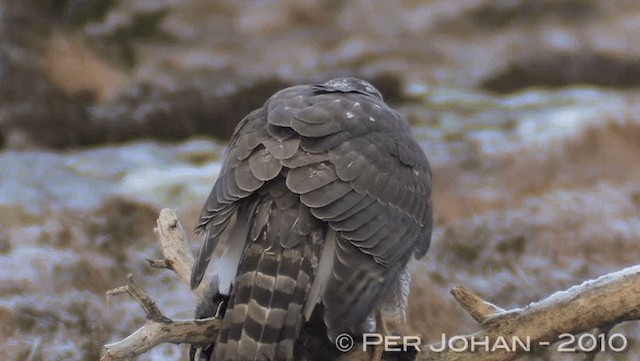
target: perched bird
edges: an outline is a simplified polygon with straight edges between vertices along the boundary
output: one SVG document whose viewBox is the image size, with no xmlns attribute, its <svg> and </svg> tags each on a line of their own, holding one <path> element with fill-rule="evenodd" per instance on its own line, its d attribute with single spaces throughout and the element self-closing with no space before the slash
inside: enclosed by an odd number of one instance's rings
<svg viewBox="0 0 640 361">
<path fill-rule="evenodd" d="M 370 83 L 354 78 L 337 78 L 325 83 L 295 86 L 277 92 L 260 108 L 247 115 L 238 125 L 228 147 L 221 172 L 204 206 L 196 230 L 205 236 L 192 271 L 191 288 L 200 284 L 209 263 L 213 263 L 214 305 L 200 315 L 224 317 L 217 340 L 212 340 L 213 360 L 301 360 L 305 346 L 301 333 L 321 330 L 330 346 L 338 334 L 345 332 L 355 335 L 366 331 L 368 322 L 376 311 L 404 315 L 409 282 L 407 264 L 412 255 L 422 257 L 429 247 L 432 229 L 431 172 L 428 160 L 412 135 L 410 127 L 402 115 L 385 104 L 381 95 Z"/>
</svg>

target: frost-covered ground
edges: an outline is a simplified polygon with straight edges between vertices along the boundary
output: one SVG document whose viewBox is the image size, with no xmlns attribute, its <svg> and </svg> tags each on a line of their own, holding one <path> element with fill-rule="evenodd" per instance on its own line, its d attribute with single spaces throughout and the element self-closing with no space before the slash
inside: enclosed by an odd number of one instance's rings
<svg viewBox="0 0 640 361">
<path fill-rule="evenodd" d="M 219 171 L 225 140 L 242 117 L 283 86 L 347 75 L 368 78 L 409 119 L 434 168 L 435 233 L 431 251 L 415 267 L 409 323 L 397 327 L 430 340 L 478 329 L 476 323 L 454 304 L 447 290 L 461 282 L 502 308 L 520 307 L 581 282 L 640 262 L 640 22 L 640 2 L 632 0 L 463 0 L 399 1 L 375 0 L 329 1 L 325 0 L 240 2 L 229 0 L 184 0 L 78 1 L 6 0 L 0 2 L 0 271 L 0 360 L 97 360 L 101 345 L 124 337 L 144 323 L 142 310 L 125 295 L 106 300 L 105 291 L 123 284 L 129 271 L 148 290 L 168 317 L 191 317 L 194 297 L 170 272 L 149 269 L 143 258 L 160 256 L 153 229 L 160 208 L 175 208 L 187 229 L 192 229 L 202 204 Z M 629 353 L 599 355 L 596 360 L 636 360 L 640 354 L 640 327 L 637 322 L 615 329 L 629 338 Z M 141 357 L 145 360 L 176 360 L 185 358 L 185 348 L 164 345 Z M 580 361 L 581 355 L 541 353 L 530 358 Z"/>
<path fill-rule="evenodd" d="M 184 213 L 192 204 L 206 197 L 220 166 L 218 159 L 223 148 L 210 141 L 194 140 L 176 145 L 160 145 L 151 141 L 119 146 L 107 146 L 84 151 L 55 152 L 37 151 L 9 151 L 0 153 L 0 164 L 5 171 L 0 175 L 0 209 L 2 228 L 2 253 L 0 257 L 0 315 L 3 331 L 10 335 L 0 347 L 1 359 L 25 359 L 31 353 L 47 359 L 83 360 L 98 357 L 101 344 L 125 335 L 141 324 L 141 311 L 135 303 L 125 297 L 117 297 L 107 302 L 104 291 L 123 283 L 127 272 L 133 272 L 144 287 L 149 288 L 161 309 L 173 317 L 184 318 L 191 316 L 194 303 L 189 291 L 175 280 L 170 272 L 156 272 L 145 268 L 144 257 L 159 257 L 158 248 L 152 233 L 158 210 L 163 207 L 172 207 Z M 147 356 L 152 359 L 182 359 L 176 348 L 162 347 Z M 191 216 L 187 223 L 195 221 Z"/>
<path fill-rule="evenodd" d="M 520 307 L 570 286 L 638 262 L 640 230 L 640 124 L 632 97 L 614 92 L 585 89 L 551 92 L 535 91 L 511 97 L 499 97 L 436 87 L 417 93 L 429 106 L 407 105 L 404 110 L 416 124 L 415 130 L 434 166 L 436 225 L 432 249 L 424 260 L 416 263 L 409 324 L 403 327 L 405 332 L 418 333 L 428 339 L 438 339 L 441 333 L 472 332 L 476 326 L 451 300 L 446 291 L 457 283 L 467 285 L 503 308 Z M 0 153 L 0 177 L 0 217 L 2 224 L 0 267 L 0 321 L 6 338 L 0 351 L 3 359 L 24 359 L 31 354 L 47 359 L 81 360 L 98 357 L 100 344 L 119 339 L 143 324 L 143 312 L 125 295 L 106 300 L 104 291 L 122 284 L 130 271 L 169 317 L 190 318 L 195 300 L 171 272 L 148 269 L 143 257 L 156 258 L 160 253 L 152 232 L 158 211 L 164 207 L 176 208 L 187 228 L 193 227 L 197 213 L 219 171 L 223 145 L 198 138 L 172 145 L 146 141 L 74 151 L 5 151 Z M 140 358 L 145 360 L 182 359 L 186 351 L 176 346 L 163 346 Z M 638 324 L 621 329 L 637 352 Z M 469 102 L 482 101 L 482 109 L 468 113 Z M 421 119 L 423 108 L 436 113 Z"/>
<path fill-rule="evenodd" d="M 637 94 L 578 87 L 557 91 L 524 91 L 510 96 L 498 97 L 482 93 L 461 93 L 455 89 L 413 86 L 417 93 L 427 103 L 426 107 L 404 109 L 419 124 L 415 129 L 434 165 L 435 183 L 434 195 L 437 225 L 432 248 L 424 261 L 417 264 L 418 275 L 412 301 L 411 332 L 418 332 L 428 339 L 439 340 L 442 334 L 458 334 L 463 328 L 470 332 L 477 328 L 472 320 L 451 303 L 446 291 L 456 284 L 471 286 L 488 300 L 506 308 L 520 307 L 581 282 L 640 262 L 640 121 Z M 627 336 L 630 346 L 629 353 L 600 355 L 599 360 L 630 360 L 639 354 L 640 326 L 636 321 L 613 330 Z M 582 356 L 540 352 L 536 357 L 555 360 L 578 359 Z"/>
</svg>

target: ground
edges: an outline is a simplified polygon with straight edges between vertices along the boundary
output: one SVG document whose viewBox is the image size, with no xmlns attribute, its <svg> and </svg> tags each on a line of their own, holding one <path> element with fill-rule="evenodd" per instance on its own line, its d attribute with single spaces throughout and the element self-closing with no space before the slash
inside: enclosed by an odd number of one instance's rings
<svg viewBox="0 0 640 361">
<path fill-rule="evenodd" d="M 218 173 L 226 139 L 241 118 L 281 87 L 345 75 L 361 76 L 373 82 L 392 105 L 407 116 L 434 169 L 435 230 L 432 248 L 424 259 L 415 261 L 408 324 L 394 326 L 406 334 L 436 340 L 445 335 L 473 332 L 478 327 L 450 297 L 447 291 L 456 284 L 464 284 L 502 308 L 521 307 L 569 286 L 639 262 L 637 247 L 640 236 L 640 68 L 637 61 L 640 6 L 634 1 L 523 0 L 506 2 L 476 0 L 388 1 L 276 0 L 241 6 L 233 1 L 8 1 L 0 5 L 0 14 L 8 21 L 0 29 L 0 234 L 0 356 L 4 360 L 81 360 L 98 358 L 101 345 L 122 338 L 143 324 L 143 312 L 128 297 L 105 298 L 106 290 L 123 284 L 129 271 L 149 291 L 165 314 L 175 318 L 191 317 L 195 299 L 171 272 L 148 269 L 144 259 L 160 256 L 153 229 L 160 208 L 175 208 L 188 230 L 194 227 L 200 208 Z M 596 360 L 625 360 L 640 349 L 638 322 L 614 329 L 629 338 L 629 353 L 600 355 Z M 142 356 L 141 360 L 184 360 L 185 348 L 169 345 Z M 582 356 L 541 351 L 529 359 L 578 360 Z M 201 240 L 193 238 L 194 250 Z"/>
</svg>

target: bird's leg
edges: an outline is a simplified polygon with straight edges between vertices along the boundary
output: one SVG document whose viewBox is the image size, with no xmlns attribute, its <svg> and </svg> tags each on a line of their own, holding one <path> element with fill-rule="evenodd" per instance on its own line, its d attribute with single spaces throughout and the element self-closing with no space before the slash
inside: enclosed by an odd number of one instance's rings
<svg viewBox="0 0 640 361">
<path fill-rule="evenodd" d="M 224 318 L 228 304 L 232 288 L 234 287 L 232 286 L 229 292 L 229 295 L 225 295 L 221 293 L 217 293 L 215 297 L 214 304 L 215 302 L 215 311 L 213 317 L 221 319 Z"/>
<path fill-rule="evenodd" d="M 228 296 L 227 295 L 226 299 L 223 299 L 217 304 L 216 309 L 214 316 L 216 318 L 222 319 L 223 318 L 226 311 L 227 304 L 228 300 Z"/>
<path fill-rule="evenodd" d="M 208 301 L 202 301 L 205 305 L 201 311 L 196 311 L 196 319 L 200 319 L 204 318 L 213 317 L 223 320 L 230 296 L 222 294 L 217 291 L 216 290 L 214 296 Z M 192 361 L 209 360 L 215 344 L 215 340 L 213 340 L 211 344 L 201 347 L 192 346 L 189 355 L 189 360 Z"/>
<path fill-rule="evenodd" d="M 388 335 L 389 337 L 389 332 L 386 326 L 381 310 L 377 307 L 375 310 L 376 327 L 376 331 L 382 338 L 382 342 L 379 344 L 374 346 L 373 353 L 371 361 L 381 361 L 383 354 L 385 346 L 385 340 Z"/>
</svg>

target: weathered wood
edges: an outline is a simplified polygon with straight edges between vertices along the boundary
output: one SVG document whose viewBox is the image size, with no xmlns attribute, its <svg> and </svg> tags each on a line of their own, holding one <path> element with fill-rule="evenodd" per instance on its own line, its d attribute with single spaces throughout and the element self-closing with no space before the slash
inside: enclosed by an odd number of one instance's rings
<svg viewBox="0 0 640 361">
<path fill-rule="evenodd" d="M 552 295 L 543 300 L 519 309 L 504 310 L 482 299 L 467 288 L 459 286 L 450 291 L 454 297 L 480 324 L 480 331 L 471 335 L 452 335 L 439 343 L 422 346 L 416 360 L 429 361 L 503 361 L 514 360 L 528 352 L 522 345 L 529 345 L 533 348 L 553 344 L 560 341 L 559 336 L 563 334 L 578 334 L 595 328 L 608 329 L 621 321 L 640 320 L 640 264 L 591 280 Z M 130 359 L 147 351 L 160 343 L 173 343 L 206 344 L 216 337 L 221 320 L 213 318 L 198 320 L 172 320 L 164 316 L 146 293 L 134 284 L 130 276 L 127 285 L 113 290 L 109 294 L 129 293 L 143 308 L 147 316 L 146 324 L 124 340 L 104 346 L 103 361 L 109 361 Z M 149 262 L 151 266 L 172 269 L 181 281 L 188 285 L 194 258 L 190 251 L 188 239 L 175 213 L 168 209 L 162 209 L 155 232 L 160 240 L 164 259 Z M 193 292 L 200 298 L 204 297 L 211 282 L 207 279 Z M 365 354 L 355 349 L 343 356 L 342 360 L 360 360 Z"/>
<path fill-rule="evenodd" d="M 528 352 L 520 347 L 512 347 L 515 342 L 529 343 L 532 347 L 545 346 L 561 341 L 559 336 L 565 334 L 576 334 L 588 331 L 594 328 L 605 328 L 624 321 L 640 320 L 640 265 L 605 275 L 597 279 L 588 281 L 564 291 L 558 292 L 541 301 L 533 303 L 523 308 L 500 312 L 480 323 L 481 331 L 472 335 L 455 337 L 481 341 L 488 340 L 488 350 L 484 346 L 476 347 L 475 352 L 458 350 L 446 349 L 441 352 L 434 352 L 443 348 L 443 344 L 425 345 L 417 358 L 426 361 L 464 361 L 468 360 L 485 361 L 502 361 L 513 360 Z M 509 349 L 500 349 L 500 343 L 504 340 Z M 484 312 L 471 307 L 470 314 Z"/>
</svg>

